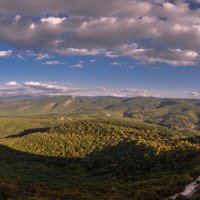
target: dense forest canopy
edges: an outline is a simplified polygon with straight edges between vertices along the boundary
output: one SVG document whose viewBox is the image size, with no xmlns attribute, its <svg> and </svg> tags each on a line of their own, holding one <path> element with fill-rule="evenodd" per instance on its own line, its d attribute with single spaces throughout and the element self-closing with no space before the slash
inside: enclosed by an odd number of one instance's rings
<svg viewBox="0 0 200 200">
<path fill-rule="evenodd" d="M 0 118 L 0 125 L 1 135 L 0 144 L 0 199 L 33 199 L 37 200 L 56 199 L 60 200 L 71 199 L 102 199 L 159 200 L 170 196 L 179 192 L 184 189 L 185 185 L 191 182 L 200 175 L 200 144 L 199 146 L 200 137 L 198 132 L 174 130 L 160 126 L 148 124 L 134 119 L 121 118 L 75 119 L 71 118 L 61 119 L 58 117 L 43 116 L 43 118 Z"/>
</svg>

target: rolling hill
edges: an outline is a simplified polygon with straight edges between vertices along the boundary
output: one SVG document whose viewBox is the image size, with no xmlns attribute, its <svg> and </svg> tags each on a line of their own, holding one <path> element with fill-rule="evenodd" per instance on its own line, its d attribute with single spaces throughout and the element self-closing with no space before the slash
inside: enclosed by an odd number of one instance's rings
<svg viewBox="0 0 200 200">
<path fill-rule="evenodd" d="M 24 132 L 0 139 L 0 199 L 5 200 L 66 200 L 70 199 L 77 200 L 125 200 L 159 200 L 182 191 L 186 185 L 194 180 L 200 173 L 199 160 L 199 136 L 186 136 L 179 132 L 164 128 L 143 123 L 138 124 L 126 119 L 124 120 L 88 120 L 82 120 L 64 121 L 55 124 L 45 130 Z"/>
<path fill-rule="evenodd" d="M 174 129 L 191 130 L 198 130 L 200 127 L 199 117 L 200 111 L 200 100 L 182 99 L 166 99 L 150 97 L 119 98 L 117 97 L 84 97 L 64 96 L 50 97 L 44 96 L 39 97 L 24 97 L 7 99 L 1 98 L 0 101 L 0 116 L 41 116 L 54 115 L 64 117 L 83 117 L 96 118 L 103 117 L 101 118 L 118 117 L 131 118 L 148 123 L 155 124 L 167 127 Z"/>
</svg>

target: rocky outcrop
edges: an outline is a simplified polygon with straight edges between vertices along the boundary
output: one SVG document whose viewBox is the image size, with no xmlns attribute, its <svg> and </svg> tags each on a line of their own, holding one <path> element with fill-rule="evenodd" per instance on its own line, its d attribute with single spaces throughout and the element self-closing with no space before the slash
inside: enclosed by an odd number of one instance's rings
<svg viewBox="0 0 200 200">
<path fill-rule="evenodd" d="M 197 178 L 199 179 L 197 179 L 193 182 L 186 186 L 184 191 L 171 197 L 164 199 L 165 200 L 200 200 L 200 177 Z"/>
</svg>

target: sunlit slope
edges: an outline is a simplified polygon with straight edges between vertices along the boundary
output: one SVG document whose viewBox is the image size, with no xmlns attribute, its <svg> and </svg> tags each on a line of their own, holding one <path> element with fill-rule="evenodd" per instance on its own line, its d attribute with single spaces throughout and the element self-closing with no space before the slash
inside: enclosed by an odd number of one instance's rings
<svg viewBox="0 0 200 200">
<path fill-rule="evenodd" d="M 0 99 L 0 116 L 27 116 L 31 117 L 35 116 L 56 115 L 63 117 L 67 116 L 76 117 L 104 118 L 121 117 L 133 118 L 137 120 L 142 121 L 153 124 L 161 125 L 167 127 L 175 129 L 193 129 L 197 130 L 200 129 L 200 100 L 180 99 L 166 99 L 150 97 L 119 98 L 115 97 L 88 97 L 60 96 L 48 97 L 43 96 L 43 97 L 13 99 L 6 100 L 4 99 Z"/>
<path fill-rule="evenodd" d="M 3 100 L 1 101 L 0 110 L 0 114 L 3 115 L 19 115 L 52 114 L 67 114 L 86 113 L 94 111 L 103 109 L 110 105 L 112 105 L 121 101 L 121 99 L 120 98 L 110 97 L 100 97 L 96 98 L 88 97 L 78 97 L 70 96 L 66 97 L 61 96 L 57 97 L 39 97 L 31 99 L 26 99 L 17 101 L 15 100 L 7 101 Z"/>
<path fill-rule="evenodd" d="M 44 119 L 22 118 L 0 118 L 0 138 L 8 137 L 9 136 L 18 134 L 25 135 L 26 133 L 30 133 L 42 131 L 53 125 L 55 123 L 56 123 L 55 119 Z"/>
</svg>

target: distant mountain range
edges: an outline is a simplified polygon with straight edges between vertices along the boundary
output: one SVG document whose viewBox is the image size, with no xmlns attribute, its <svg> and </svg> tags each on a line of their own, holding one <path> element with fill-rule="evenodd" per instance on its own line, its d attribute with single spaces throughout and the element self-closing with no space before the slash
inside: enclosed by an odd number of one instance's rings
<svg viewBox="0 0 200 200">
<path fill-rule="evenodd" d="M 93 118 L 102 117 L 125 117 L 132 118 L 149 123 L 156 124 L 176 129 L 193 129 L 198 130 L 200 127 L 200 100 L 188 99 L 176 99 L 148 97 L 135 97 L 131 98 L 109 97 L 86 97 L 64 96 L 42 96 L 38 97 L 26 96 L 19 96 L 15 97 L 0 97 L 0 115 L 3 116 L 9 115 L 13 116 L 17 116 L 52 115 L 52 114 L 57 115 L 79 117 L 89 117 Z"/>
</svg>

